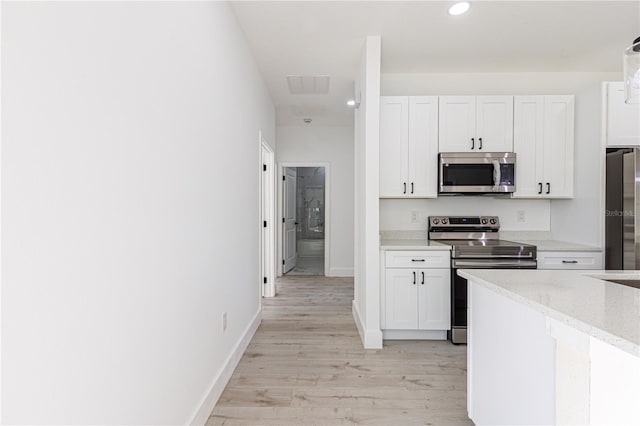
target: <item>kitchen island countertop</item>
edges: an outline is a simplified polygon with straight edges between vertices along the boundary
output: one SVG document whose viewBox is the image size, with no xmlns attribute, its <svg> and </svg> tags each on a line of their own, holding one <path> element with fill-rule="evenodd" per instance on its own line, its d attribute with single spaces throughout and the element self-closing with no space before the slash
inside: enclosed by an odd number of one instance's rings
<svg viewBox="0 0 640 426">
<path fill-rule="evenodd" d="M 462 269 L 457 273 L 468 280 L 525 305 L 529 306 L 545 315 L 616 347 L 635 356 L 640 358 L 640 289 L 611 282 L 606 279 L 640 279 L 640 271 L 577 271 L 555 270 L 508 270 Z"/>
</svg>

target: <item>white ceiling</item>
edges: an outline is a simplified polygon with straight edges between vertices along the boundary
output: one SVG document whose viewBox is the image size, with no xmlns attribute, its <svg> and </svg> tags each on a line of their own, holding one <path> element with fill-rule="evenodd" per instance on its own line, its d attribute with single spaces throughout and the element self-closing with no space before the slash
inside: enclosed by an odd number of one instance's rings
<svg viewBox="0 0 640 426">
<path fill-rule="evenodd" d="M 640 33 L 640 0 L 630 1 L 475 1 L 467 14 L 455 17 L 447 15 L 447 9 L 454 1 L 371 2 L 367 1 L 337 2 L 332 1 L 254 2 L 233 2 L 232 6 L 242 27 L 276 105 L 278 125 L 302 125 L 305 117 L 313 118 L 313 125 L 339 125 L 352 123 L 352 111 L 344 104 L 353 95 L 353 83 L 366 35 L 382 35 L 382 73 L 554 71 L 621 71 L 623 52 Z M 331 75 L 329 95 L 293 95 L 288 92 L 286 75 Z"/>
</svg>

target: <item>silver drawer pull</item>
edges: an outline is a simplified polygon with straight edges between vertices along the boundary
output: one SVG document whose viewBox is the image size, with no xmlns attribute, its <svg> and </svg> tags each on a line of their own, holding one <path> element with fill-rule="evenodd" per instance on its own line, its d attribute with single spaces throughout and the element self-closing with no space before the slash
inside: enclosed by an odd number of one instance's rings
<svg viewBox="0 0 640 426">
<path fill-rule="evenodd" d="M 565 260 L 562 260 L 562 263 L 567 264 L 577 264 L 578 262 L 577 260 L 573 260 L 569 261 Z"/>
<path fill-rule="evenodd" d="M 415 262 L 425 262 L 425 259 L 413 259 L 410 261 Z"/>
</svg>

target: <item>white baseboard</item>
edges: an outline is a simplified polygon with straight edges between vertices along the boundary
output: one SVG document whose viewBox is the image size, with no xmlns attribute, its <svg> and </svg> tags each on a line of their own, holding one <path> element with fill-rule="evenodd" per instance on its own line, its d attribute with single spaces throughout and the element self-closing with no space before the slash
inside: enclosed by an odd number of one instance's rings
<svg viewBox="0 0 640 426">
<path fill-rule="evenodd" d="M 447 330 L 383 330 L 383 339 L 388 340 L 447 340 Z"/>
<path fill-rule="evenodd" d="M 353 277 L 354 275 L 354 268 L 352 267 L 331 267 L 329 271 L 329 276 L 334 277 Z"/>
<path fill-rule="evenodd" d="M 355 300 L 352 300 L 352 312 L 354 319 L 357 328 L 365 349 L 382 349 L 383 345 L 382 330 L 367 330 L 364 325 Z"/>
<path fill-rule="evenodd" d="M 235 369 L 261 322 L 261 316 L 262 312 L 260 309 L 253 318 L 238 342 L 211 384 L 208 391 L 188 423 L 190 425 L 205 425 L 218 400 L 231 377 Z"/>
</svg>

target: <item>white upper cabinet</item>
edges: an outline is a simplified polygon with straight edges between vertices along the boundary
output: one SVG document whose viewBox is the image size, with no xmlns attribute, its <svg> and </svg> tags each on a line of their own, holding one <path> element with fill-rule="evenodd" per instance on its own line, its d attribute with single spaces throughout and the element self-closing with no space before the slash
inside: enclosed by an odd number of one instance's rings
<svg viewBox="0 0 640 426">
<path fill-rule="evenodd" d="M 624 86 L 623 82 L 607 82 L 605 91 L 606 101 L 605 100 L 606 110 L 605 118 L 606 122 L 605 128 L 606 130 L 606 146 L 640 146 L 640 104 L 626 104 L 624 100 Z"/>
<path fill-rule="evenodd" d="M 437 166 L 438 104 L 437 97 L 400 97 L 391 96 L 381 97 L 380 112 L 380 198 L 429 198 L 437 196 Z"/>
<path fill-rule="evenodd" d="M 380 108 L 380 186 L 380 197 L 406 195 L 406 187 L 408 179 L 408 134 L 409 128 L 408 97 L 381 97 Z"/>
<path fill-rule="evenodd" d="M 516 96 L 514 100 L 515 107 L 514 116 L 514 151 L 517 155 L 516 172 L 516 191 L 513 195 L 514 198 L 573 198 L 574 174 L 574 96 L 566 96 Z"/>
<path fill-rule="evenodd" d="M 476 131 L 476 135 L 478 139 L 478 146 L 479 150 L 490 152 L 509 152 L 513 151 L 513 96 L 482 96 L 477 98 Z"/>
<path fill-rule="evenodd" d="M 476 98 L 472 96 L 441 96 L 439 99 L 439 152 L 466 152 L 478 149 L 478 144 L 476 144 Z"/>
<path fill-rule="evenodd" d="M 440 96 L 439 101 L 440 108 L 439 131 L 439 152 L 513 152 L 513 96 Z"/>
</svg>

